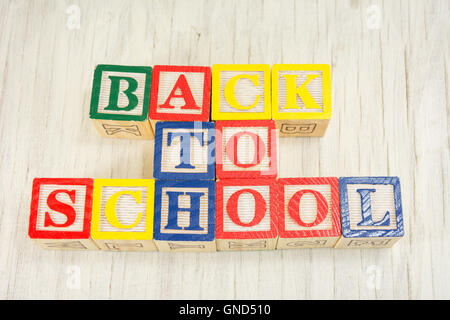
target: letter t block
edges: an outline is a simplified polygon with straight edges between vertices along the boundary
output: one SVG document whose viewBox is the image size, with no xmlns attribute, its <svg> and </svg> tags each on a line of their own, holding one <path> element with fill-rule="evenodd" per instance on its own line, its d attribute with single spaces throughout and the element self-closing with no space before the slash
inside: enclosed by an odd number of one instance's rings
<svg viewBox="0 0 450 320">
<path fill-rule="evenodd" d="M 391 247 L 404 235 L 404 231 L 400 185 L 399 177 L 343 177 L 339 179 L 341 213 L 342 225 L 342 236 L 335 247 L 338 248 L 384 248 Z"/>
<path fill-rule="evenodd" d="M 152 67 L 107 65 L 99 65 L 95 68 L 90 109 L 90 116 L 98 132 L 102 136 L 107 137 L 133 139 L 153 139 L 153 132 L 150 122 L 148 118 L 149 114 L 151 79 Z"/>
<path fill-rule="evenodd" d="M 332 113 L 331 104 L 331 86 L 330 69 L 329 65 L 323 64 L 275 64 L 272 68 L 272 117 L 276 122 L 280 137 L 307 136 L 323 136 L 327 128 Z"/>
<path fill-rule="evenodd" d="M 154 239 L 159 251 L 183 252 L 184 251 L 216 251 L 215 232 L 215 181 L 201 180 L 169 181 L 157 180 L 155 186 L 155 208 L 154 231 Z"/>
</svg>

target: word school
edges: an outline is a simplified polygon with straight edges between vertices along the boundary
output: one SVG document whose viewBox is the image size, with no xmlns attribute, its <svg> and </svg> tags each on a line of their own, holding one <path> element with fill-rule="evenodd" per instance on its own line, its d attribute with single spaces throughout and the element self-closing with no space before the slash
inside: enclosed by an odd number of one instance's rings
<svg viewBox="0 0 450 320">
<path fill-rule="evenodd" d="M 32 195 L 29 236 L 44 248 L 51 249 L 130 251 L 205 251 L 260 250 L 331 247 L 338 248 L 371 248 L 390 247 L 404 235 L 399 179 L 395 177 L 354 177 L 332 178 L 319 177 L 315 178 L 269 178 L 209 180 L 188 180 L 120 179 L 34 178 Z"/>
</svg>

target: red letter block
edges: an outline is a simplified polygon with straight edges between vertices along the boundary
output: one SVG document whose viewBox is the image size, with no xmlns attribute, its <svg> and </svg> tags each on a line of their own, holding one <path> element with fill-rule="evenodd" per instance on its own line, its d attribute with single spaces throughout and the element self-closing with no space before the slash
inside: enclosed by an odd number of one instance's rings
<svg viewBox="0 0 450 320">
<path fill-rule="evenodd" d="M 155 130 L 155 121 L 209 121 L 210 109 L 211 75 L 211 68 L 200 66 L 179 66 L 157 65 L 153 67 L 150 109 L 150 121 Z"/>
<path fill-rule="evenodd" d="M 218 250 L 271 250 L 275 249 L 277 240 L 277 207 L 276 200 L 277 188 L 275 179 L 232 179 L 217 181 L 216 188 L 216 241 Z"/>
<path fill-rule="evenodd" d="M 216 121 L 216 174 L 218 179 L 229 178 L 275 178 L 277 174 L 277 149 L 275 122 L 271 120 L 243 120 L 239 121 Z"/>
<path fill-rule="evenodd" d="M 47 249 L 98 250 L 98 248 L 91 239 L 90 235 L 93 191 L 93 179 L 49 178 L 36 178 L 33 182 L 31 209 L 29 227 L 29 237 L 39 244 L 42 247 Z"/>
<path fill-rule="evenodd" d="M 279 237 L 277 249 L 301 248 L 332 247 L 335 245 L 341 234 L 339 202 L 339 185 L 338 178 L 283 178 L 278 180 L 278 219 Z"/>
</svg>

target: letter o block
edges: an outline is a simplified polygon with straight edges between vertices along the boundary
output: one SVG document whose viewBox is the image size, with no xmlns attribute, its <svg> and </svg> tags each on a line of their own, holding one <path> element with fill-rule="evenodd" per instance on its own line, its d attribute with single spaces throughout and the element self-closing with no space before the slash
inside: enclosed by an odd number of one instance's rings
<svg viewBox="0 0 450 320">
<path fill-rule="evenodd" d="M 400 185 L 399 177 L 343 177 L 339 179 L 342 231 L 342 236 L 336 245 L 336 248 L 386 248 L 391 247 L 404 235 L 404 231 Z"/>
<path fill-rule="evenodd" d="M 218 179 L 233 178 L 274 178 L 277 174 L 277 144 L 275 124 L 272 120 L 257 120 L 253 121 L 216 121 L 216 174 Z"/>
<path fill-rule="evenodd" d="M 154 231 L 154 239 L 159 251 L 181 252 L 190 251 L 197 251 L 201 252 L 210 251 L 216 251 L 215 232 L 215 181 L 201 180 L 169 181 L 157 180 L 155 186 L 155 208 Z"/>
<path fill-rule="evenodd" d="M 102 250 L 113 251 L 155 251 L 156 247 L 153 241 L 154 183 L 154 179 L 94 179 L 94 191 L 92 217 L 92 237 L 96 243 Z"/>
<path fill-rule="evenodd" d="M 275 179 L 227 179 L 217 181 L 216 200 L 216 236 L 217 250 L 222 251 L 265 250 L 271 250 L 275 249 L 277 241 L 277 188 Z"/>
<path fill-rule="evenodd" d="M 94 75 L 90 109 L 90 116 L 99 134 L 105 137 L 133 139 L 153 139 L 153 131 L 148 119 L 149 111 L 152 67 L 107 65 L 98 65 L 95 70 Z"/>
<path fill-rule="evenodd" d="M 263 64 L 247 65 L 231 64 L 227 65 L 219 64 L 215 64 L 212 69 L 213 78 L 212 81 L 212 91 L 211 116 L 212 120 L 252 120 L 271 119 L 270 82 L 270 66 Z"/>
<path fill-rule="evenodd" d="M 99 250 L 90 235 L 91 225 L 92 197 L 93 187 L 93 179 L 51 178 L 35 178 L 33 182 L 29 227 L 29 237 L 43 248 L 48 249 L 83 250 Z"/>
<path fill-rule="evenodd" d="M 153 70 L 150 109 L 150 121 L 154 130 L 156 121 L 197 121 L 204 122 L 209 121 L 210 111 L 211 77 L 211 68 L 206 66 L 184 66 L 154 65 Z"/>
<path fill-rule="evenodd" d="M 341 232 L 339 208 L 339 187 L 338 178 L 282 178 L 278 180 L 278 218 L 279 236 L 277 249 L 311 248 L 329 247 L 333 247 L 339 239 Z"/>
<path fill-rule="evenodd" d="M 276 122 L 280 137 L 307 136 L 323 136 L 327 128 L 332 113 L 331 102 L 331 89 L 330 66 L 325 64 L 275 64 L 272 68 L 272 117 Z"/>
</svg>

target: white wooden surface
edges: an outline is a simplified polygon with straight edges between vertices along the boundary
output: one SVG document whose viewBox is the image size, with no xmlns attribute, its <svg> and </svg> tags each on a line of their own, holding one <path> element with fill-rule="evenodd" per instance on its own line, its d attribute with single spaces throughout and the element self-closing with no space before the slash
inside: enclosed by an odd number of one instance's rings
<svg viewBox="0 0 450 320">
<path fill-rule="evenodd" d="M 0 299 L 29 298 L 112 298 L 189 299 L 232 298 L 349 299 L 450 298 L 449 95 L 449 1 L 267 1 L 13 1 L 1 0 L 0 8 Z M 401 178 L 406 235 L 393 249 L 362 250 L 299 249 L 291 251 L 200 253 L 157 253 L 61 252 L 42 250 L 27 238 L 27 230 L 32 178 L 43 177 L 149 178 L 152 174 L 153 141 L 111 140 L 100 137 L 87 119 L 94 66 L 100 63 L 135 65 L 174 64 L 210 65 L 217 63 L 330 63 L 332 70 L 332 94 L 334 114 L 324 138 L 283 138 L 280 148 L 281 177 L 296 176 L 397 175 Z"/>
</svg>

